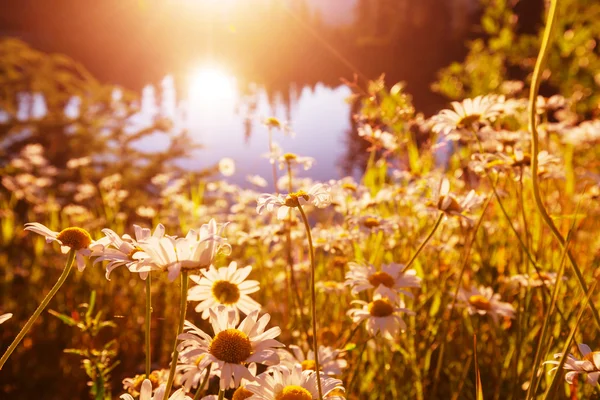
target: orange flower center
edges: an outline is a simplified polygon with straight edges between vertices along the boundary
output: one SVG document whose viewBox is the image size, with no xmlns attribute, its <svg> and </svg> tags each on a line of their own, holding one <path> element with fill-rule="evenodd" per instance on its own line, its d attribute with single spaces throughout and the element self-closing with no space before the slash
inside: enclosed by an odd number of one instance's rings
<svg viewBox="0 0 600 400">
<path fill-rule="evenodd" d="M 376 272 L 370 276 L 368 278 L 369 283 L 375 287 L 378 287 L 379 285 L 383 285 L 386 287 L 391 288 L 395 285 L 395 280 L 392 276 L 385 272 L 379 271 L 380 272 Z"/>
<path fill-rule="evenodd" d="M 483 310 L 487 311 L 491 309 L 491 304 L 488 298 L 485 297 L 481 295 L 473 295 L 469 297 L 468 301 L 471 305 L 480 310 Z"/>
<path fill-rule="evenodd" d="M 300 386 L 294 385 L 291 385 L 284 387 L 282 391 L 276 395 L 275 400 L 313 400 L 311 393 L 306 389 Z"/>
<path fill-rule="evenodd" d="M 61 245 L 67 246 L 77 251 L 83 249 L 88 248 L 92 241 L 90 234 L 85 230 L 81 228 L 74 227 L 70 227 L 63 230 L 58 234 L 57 239 L 63 244 Z"/>
<path fill-rule="evenodd" d="M 368 304 L 368 310 L 371 315 L 375 317 L 386 317 L 390 315 L 394 312 L 394 308 L 390 302 L 386 299 L 378 299 Z"/>
<path fill-rule="evenodd" d="M 213 356 L 222 361 L 233 364 L 240 364 L 252 355 L 252 345 L 250 340 L 244 332 L 236 329 L 227 329 L 218 333 L 213 339 L 209 347 L 209 351 Z"/>
<path fill-rule="evenodd" d="M 213 283 L 212 289 L 212 293 L 214 297 L 219 303 L 227 305 L 234 304 L 239 300 L 240 296 L 240 291 L 237 285 L 229 281 L 223 280 L 218 280 Z"/>
</svg>

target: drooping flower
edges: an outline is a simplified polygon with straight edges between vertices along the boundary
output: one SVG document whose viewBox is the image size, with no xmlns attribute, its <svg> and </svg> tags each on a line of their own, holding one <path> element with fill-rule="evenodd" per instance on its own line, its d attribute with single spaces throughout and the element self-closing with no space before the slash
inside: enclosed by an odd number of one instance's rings
<svg viewBox="0 0 600 400">
<path fill-rule="evenodd" d="M 178 349 L 182 357 L 192 359 L 203 356 L 198 365 L 199 368 L 205 368 L 212 363 L 216 364 L 221 372 L 220 386 L 222 390 L 232 387 L 238 387 L 242 379 L 254 381 L 255 377 L 246 365 L 254 362 L 269 365 L 274 365 L 280 363 L 276 348 L 285 346 L 275 339 L 281 332 L 280 327 L 274 327 L 264 331 L 270 319 L 270 314 L 265 314 L 258 319 L 258 310 L 251 312 L 237 327 L 235 312 L 231 310 L 227 311 L 224 306 L 209 310 L 211 323 L 214 333 L 212 337 L 186 320 L 185 333 L 179 335 L 180 342 Z"/>
<path fill-rule="evenodd" d="M 361 323 L 366 320 L 366 328 L 369 333 L 374 336 L 380 332 L 386 339 L 393 340 L 402 329 L 403 332 L 406 328 L 406 324 L 401 316 L 402 312 L 413 316 L 414 312 L 404 307 L 402 302 L 395 302 L 376 293 L 370 303 L 358 300 L 353 301 L 353 304 L 361 305 L 363 308 L 355 308 L 348 311 L 348 314 L 354 323 Z"/>
<path fill-rule="evenodd" d="M 350 262 L 348 264 L 349 270 L 346 274 L 346 285 L 350 286 L 353 296 L 365 290 L 375 289 L 374 293 L 390 299 L 395 302 L 398 301 L 398 296 L 399 292 L 413 298 L 412 293 L 401 288 L 411 288 L 420 287 L 421 278 L 417 277 L 415 270 L 404 270 L 404 265 L 392 263 L 382 265 L 380 272 L 372 265 L 366 265 Z"/>
<path fill-rule="evenodd" d="M 101 231 L 106 235 L 105 241 L 107 244 L 101 249 L 93 252 L 91 256 L 97 256 L 94 264 L 105 261 L 110 261 L 106 266 L 106 279 L 110 280 L 109 276 L 113 270 L 122 265 L 135 272 L 138 264 L 143 264 L 147 256 L 141 255 L 135 258 L 133 256 L 138 252 L 142 250 L 137 243 L 140 241 L 146 240 L 151 237 L 155 237 L 159 239 L 164 237 L 165 229 L 162 224 L 158 224 L 153 234 L 150 229 L 134 225 L 135 236 L 135 240 L 126 234 L 121 237 L 116 233 L 110 229 L 106 228 Z M 143 280 L 147 277 L 147 272 L 139 273 Z"/>
<path fill-rule="evenodd" d="M 210 315 L 209 310 L 220 305 L 225 306 L 226 310 L 233 310 L 236 314 L 236 318 L 239 318 L 239 310 L 247 315 L 252 311 L 261 309 L 261 305 L 247 295 L 259 291 L 259 282 L 255 280 L 245 280 L 252 270 L 252 266 L 248 266 L 238 269 L 235 260 L 226 267 L 222 267 L 217 269 L 211 265 L 209 269 L 201 271 L 202 277 L 195 275 L 190 276 L 191 280 L 198 284 L 190 288 L 188 292 L 188 301 L 200 301 L 195 310 L 202 313 L 202 319 L 208 319 Z"/>
<path fill-rule="evenodd" d="M 168 236 L 158 237 L 152 236 L 138 242 L 138 246 L 144 251 L 133 254 L 135 259 L 144 259 L 143 263 L 136 265 L 135 272 L 146 272 L 152 270 L 167 271 L 169 279 L 173 280 L 179 275 L 181 270 L 194 271 L 209 267 L 219 252 L 229 252 L 231 247 L 221 235 L 224 226 L 218 224 L 212 218 L 209 223 L 202 226 L 198 232 L 190 230 L 185 238 L 176 238 Z"/>
<path fill-rule="evenodd" d="M 324 208 L 331 204 L 330 188 L 327 184 L 318 183 L 311 187 L 308 192 L 302 191 L 291 193 L 286 196 L 282 195 L 266 194 L 262 194 L 258 197 L 256 210 L 258 214 L 262 214 L 265 209 L 270 212 L 277 211 L 277 218 L 281 220 L 285 219 L 292 208 L 297 208 L 301 205 L 310 203 L 319 208 Z"/>
<path fill-rule="evenodd" d="M 299 364 L 304 372 L 306 370 L 316 371 L 316 366 L 314 352 L 310 349 L 306 355 L 301 348 L 295 345 L 290 345 L 289 348 L 291 352 L 281 349 L 279 351 L 282 366 L 287 366 L 290 370 Z M 320 371 L 326 375 L 342 375 L 342 370 L 346 368 L 348 364 L 343 358 L 340 358 L 340 350 L 337 350 L 330 347 L 319 346 L 319 361 Z"/>
<path fill-rule="evenodd" d="M 515 308 L 509 303 L 500 301 L 500 295 L 493 292 L 492 288 L 481 286 L 477 288 L 476 287 L 466 288 L 461 287 L 457 295 L 457 299 L 460 305 L 467 309 L 470 315 L 478 314 L 481 315 L 490 315 L 495 323 L 498 323 L 500 317 L 514 318 L 515 314 Z"/>
<path fill-rule="evenodd" d="M 316 376 L 316 372 L 308 370 L 302 371 L 301 365 L 297 365 L 290 369 L 284 366 L 273 368 L 261 374 L 257 377 L 255 382 L 246 385 L 246 389 L 255 394 L 248 400 L 313 400 L 319 398 Z M 320 380 L 324 398 L 331 400 L 342 400 L 345 398 L 331 394 L 336 389 L 343 391 L 342 381 L 325 375 L 321 374 Z"/>
<path fill-rule="evenodd" d="M 61 246 L 61 251 L 64 255 L 72 249 L 76 252 L 76 260 L 79 271 L 83 271 L 86 265 L 84 257 L 88 257 L 92 254 L 92 250 L 99 250 L 104 246 L 100 243 L 93 241 L 89 233 L 82 228 L 74 227 L 65 228 L 60 232 L 56 232 L 39 223 L 25 223 L 25 230 L 31 231 L 45 237 L 47 243 L 56 242 Z"/>
<path fill-rule="evenodd" d="M 581 360 L 575 357 L 571 354 L 567 354 L 563 368 L 569 371 L 565 376 L 566 383 L 572 384 L 575 377 L 580 374 L 587 374 L 586 382 L 593 385 L 596 385 L 600 376 L 600 352 L 592 352 L 589 346 L 583 344 L 579 344 L 578 347 L 582 356 Z M 554 360 L 543 362 L 545 363 L 557 365 L 548 372 L 556 371 L 561 361 Z M 563 357 L 563 353 L 557 353 L 553 355 L 555 359 L 560 359 Z"/>
</svg>

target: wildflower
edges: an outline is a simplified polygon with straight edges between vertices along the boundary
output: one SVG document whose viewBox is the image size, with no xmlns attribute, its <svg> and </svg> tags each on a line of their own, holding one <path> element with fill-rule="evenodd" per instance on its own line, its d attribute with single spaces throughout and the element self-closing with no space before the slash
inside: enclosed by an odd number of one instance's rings
<svg viewBox="0 0 600 400">
<path fill-rule="evenodd" d="M 139 396 L 143 384 L 146 380 L 150 381 L 153 390 L 157 389 L 165 380 L 164 371 L 160 370 L 155 370 L 154 372 L 153 370 L 147 379 L 145 374 L 137 375 L 132 378 L 126 378 L 122 380 L 123 388 L 130 394 L 135 397 Z"/>
<path fill-rule="evenodd" d="M 200 271 L 203 277 L 195 275 L 189 278 L 198 284 L 188 290 L 188 301 L 201 301 L 195 308 L 196 312 L 202 312 L 202 319 L 208 319 L 209 315 L 209 310 L 219 305 L 225 306 L 226 310 L 233 310 L 236 315 L 236 320 L 239 319 L 239 310 L 247 315 L 252 311 L 261 309 L 261 305 L 247 295 L 259 291 L 259 282 L 255 280 L 245 280 L 252 270 L 252 266 L 248 266 L 238 269 L 236 262 L 231 262 L 228 267 L 222 267 L 218 269 L 211 265 L 209 269 Z"/>
<path fill-rule="evenodd" d="M 358 300 L 353 301 L 353 304 L 361 305 L 363 307 L 349 310 L 348 314 L 354 323 L 360 323 L 366 320 L 366 328 L 369 333 L 374 336 L 380 332 L 387 339 L 393 340 L 400 330 L 404 331 L 406 328 L 406 324 L 401 317 L 401 313 L 414 314 L 411 310 L 405 308 L 402 302 L 396 302 L 384 297 L 379 294 L 375 294 L 372 301 L 369 303 Z"/>
<path fill-rule="evenodd" d="M 284 155 L 280 156 L 278 160 L 280 169 L 284 169 L 288 164 L 290 167 L 298 165 L 298 166 L 302 166 L 305 171 L 311 168 L 315 162 L 315 159 L 311 157 L 302 157 L 292 153 L 285 153 Z"/>
<path fill-rule="evenodd" d="M 224 158 L 219 161 L 218 166 L 219 171 L 223 176 L 227 177 L 232 176 L 235 172 L 235 163 L 233 159 L 229 158 Z"/>
<path fill-rule="evenodd" d="M 281 129 L 282 125 L 280 121 L 275 117 L 269 117 L 264 120 L 264 123 L 267 127 L 272 128 L 276 128 Z"/>
<path fill-rule="evenodd" d="M 557 273 L 553 272 L 546 272 L 542 271 L 539 273 L 536 272 L 531 275 L 525 274 L 514 275 L 510 279 L 510 281 L 518 284 L 525 287 L 532 287 L 551 286 L 556 284 Z M 562 278 L 565 279 L 565 277 Z"/>
<path fill-rule="evenodd" d="M 138 272 L 138 265 L 143 263 L 148 256 L 144 254 L 139 255 L 134 259 L 134 255 L 142 250 L 136 242 L 148 239 L 150 237 L 162 238 L 165 233 L 165 229 L 162 224 L 158 224 L 153 235 L 149 229 L 134 225 L 135 235 L 136 239 L 134 240 L 128 235 L 124 235 L 122 238 L 112 230 L 107 228 L 101 230 L 106 236 L 102 242 L 107 244 L 103 248 L 92 253 L 92 256 L 97 256 L 94 264 L 105 261 L 110 261 L 106 266 L 106 279 L 109 280 L 110 273 L 116 268 L 123 265 L 132 271 Z M 147 270 L 140 274 L 143 280 L 147 275 Z"/>
<path fill-rule="evenodd" d="M 258 214 L 262 214 L 263 210 L 272 211 L 277 210 L 277 217 L 280 221 L 286 218 L 291 208 L 295 208 L 310 203 L 317 207 L 322 208 L 326 207 L 331 204 L 330 187 L 325 184 L 318 183 L 311 187 L 308 192 L 302 191 L 291 193 L 286 196 L 282 195 L 263 194 L 258 197 L 256 210 Z"/>
<path fill-rule="evenodd" d="M 478 288 L 460 288 L 457 297 L 458 301 L 467 309 L 470 315 L 478 314 L 483 315 L 489 314 L 495 323 L 497 323 L 500 316 L 514 319 L 515 313 L 514 307 L 508 303 L 500 301 L 500 295 L 494 293 L 492 289 L 481 286 Z"/>
<path fill-rule="evenodd" d="M 248 175 L 246 179 L 248 182 L 256 186 L 264 188 L 268 185 L 268 183 L 264 178 L 259 175 Z"/>
<path fill-rule="evenodd" d="M 273 338 L 280 335 L 281 331 L 279 327 L 274 327 L 264 331 L 266 326 L 270 319 L 270 314 L 265 314 L 258 319 L 258 309 L 252 312 L 236 327 L 236 316 L 233 310 L 226 311 L 225 306 L 220 306 L 215 310 L 209 310 L 211 323 L 214 331 L 214 338 L 207 334 L 188 321 L 185 325 L 185 333 L 178 336 L 181 342 L 177 348 L 183 358 L 193 358 L 205 355 L 199 363 L 198 368 L 205 368 L 212 363 L 217 364 L 221 373 L 220 386 L 222 390 L 238 386 L 243 378 L 253 382 L 256 378 L 245 364 L 254 362 L 272 366 L 280 362 L 275 348 L 284 346 Z"/>
<path fill-rule="evenodd" d="M 143 382 L 141 387 L 139 400 L 163 400 L 165 395 L 165 386 L 161 384 L 152 397 L 152 384 L 150 380 L 146 379 Z M 186 395 L 183 388 L 181 388 L 174 393 L 169 398 L 169 400 L 190 400 L 192 398 Z M 124 394 L 119 397 L 124 400 L 135 400 L 130 394 Z"/>
<path fill-rule="evenodd" d="M 398 302 L 398 291 L 412 298 L 413 294 L 400 288 L 409 288 L 420 287 L 421 278 L 417 277 L 415 270 L 410 270 L 404 271 L 404 265 L 394 263 L 382 265 L 380 272 L 372 265 L 363 265 L 353 262 L 348 263 L 350 269 L 346 274 L 346 284 L 352 288 L 352 294 L 356 295 L 364 290 L 375 289 L 374 293 L 390 299 L 394 302 Z"/>
<path fill-rule="evenodd" d="M 398 147 L 397 138 L 392 134 L 388 132 L 385 132 L 380 129 L 373 130 L 373 129 L 370 125 L 366 125 L 359 128 L 358 131 L 358 135 L 364 138 L 374 144 L 378 145 L 383 148 L 389 151 L 395 151 Z"/>
<path fill-rule="evenodd" d="M 566 357 L 563 368 L 570 371 L 565 374 L 565 379 L 567 383 L 572 384 L 574 377 L 580 374 L 587 374 L 586 382 L 593 385 L 596 385 L 600 376 L 600 352 L 592 352 L 589 346 L 580 343 L 578 346 L 580 352 L 583 357 L 581 360 L 570 354 Z M 560 361 L 552 360 L 544 362 L 545 363 L 557 365 L 557 367 L 552 368 L 550 372 L 555 371 L 560 363 Z M 560 359 L 563 357 L 563 353 L 557 353 L 553 355 L 555 359 Z"/>
<path fill-rule="evenodd" d="M 206 378 L 207 368 L 200 368 L 199 365 L 204 356 L 201 356 L 191 359 L 180 356 L 178 362 L 176 369 L 177 372 L 181 374 L 180 382 L 187 393 L 193 388 L 197 388 L 201 382 Z M 210 374 L 213 376 L 220 376 L 220 371 L 211 369 Z M 202 388 L 198 388 L 200 390 L 205 390 L 206 386 Z"/>
<path fill-rule="evenodd" d="M 230 245 L 226 243 L 226 239 L 220 236 L 224 226 L 216 223 L 212 218 L 209 223 L 202 226 L 198 232 L 190 230 L 185 238 L 176 238 L 168 236 L 160 237 L 150 237 L 139 241 L 138 245 L 143 251 L 134 254 L 134 258 L 139 259 L 145 258 L 144 262 L 138 265 L 135 272 L 146 272 L 152 270 L 159 270 L 168 272 L 168 278 L 173 281 L 179 274 L 181 270 L 191 271 L 209 267 L 218 253 L 230 251 Z"/>
<path fill-rule="evenodd" d="M 316 364 L 314 358 L 314 352 L 310 349 L 306 355 L 299 346 L 291 345 L 288 347 L 293 351 L 291 352 L 284 350 L 279 350 L 279 354 L 281 359 L 281 365 L 286 366 L 291 370 L 298 364 L 301 365 L 303 371 L 307 370 L 316 371 Z M 330 347 L 319 346 L 319 357 L 320 371 L 327 375 L 341 375 L 343 370 L 348 366 L 346 360 L 339 358 L 340 354 L 340 350 L 336 350 Z"/>
<path fill-rule="evenodd" d="M 359 216 L 353 217 L 348 220 L 348 223 L 353 226 L 358 226 L 359 230 L 367 234 L 381 232 L 388 234 L 392 234 L 398 227 L 391 221 L 374 215 L 366 215 L 364 216 Z"/>
<path fill-rule="evenodd" d="M 450 185 L 448 180 L 444 178 L 441 183 L 437 201 L 435 207 L 449 216 L 458 216 L 470 221 L 470 218 L 463 214 L 470 211 L 483 202 L 484 197 L 476 194 L 474 190 L 472 190 L 463 198 L 459 200 L 449 193 Z"/>
<path fill-rule="evenodd" d="M 319 398 L 316 379 L 316 372 L 307 370 L 303 372 L 301 366 L 297 365 L 290 369 L 284 367 L 274 368 L 261 374 L 256 378 L 256 382 L 247 385 L 246 389 L 256 395 L 248 399 L 277 400 L 311 400 Z M 343 399 L 343 397 L 335 396 L 331 396 L 331 392 L 337 389 L 343 390 L 342 381 L 323 375 L 321 377 L 321 384 L 324 397 L 328 399 Z"/>
<path fill-rule="evenodd" d="M 93 250 L 102 249 L 102 244 L 93 241 L 89 233 L 84 229 L 76 227 L 72 227 L 66 228 L 60 232 L 56 232 L 39 223 L 25 223 L 25 230 L 31 231 L 45 237 L 47 244 L 56 241 L 61 247 L 61 251 L 64 255 L 72 249 L 76 252 L 76 260 L 79 271 L 85 270 L 85 258 L 91 255 Z"/>
<path fill-rule="evenodd" d="M 11 318 L 12 318 L 13 314 L 11 313 L 7 313 L 0 315 L 0 324 L 2 324 Z"/>
<path fill-rule="evenodd" d="M 477 129 L 480 124 L 489 124 L 494 118 L 498 116 L 501 110 L 501 103 L 498 102 L 496 96 L 479 96 L 473 99 L 465 99 L 462 103 L 456 102 L 451 103 L 453 110 L 446 109 L 431 118 L 432 127 L 432 131 L 443 135 L 449 135 L 450 139 L 455 140 L 459 139 L 461 135 L 450 135 L 458 130 L 469 129 Z"/>
<path fill-rule="evenodd" d="M 320 281 L 316 283 L 316 289 L 323 293 L 341 295 L 345 292 L 345 288 L 343 282 L 334 281 L 328 280 L 330 281 Z"/>
</svg>

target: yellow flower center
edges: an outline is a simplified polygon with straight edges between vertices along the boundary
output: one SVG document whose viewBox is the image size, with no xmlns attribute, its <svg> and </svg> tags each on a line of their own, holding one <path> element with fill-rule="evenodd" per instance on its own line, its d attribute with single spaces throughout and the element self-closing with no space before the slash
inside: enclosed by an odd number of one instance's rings
<svg viewBox="0 0 600 400">
<path fill-rule="evenodd" d="M 473 295 L 469 297 L 468 301 L 471 305 L 480 310 L 485 310 L 487 311 L 491 309 L 491 304 L 488 298 L 485 297 L 481 295 Z"/>
<path fill-rule="evenodd" d="M 146 377 L 142 374 L 143 375 L 136 375 L 133 379 L 132 377 L 132 382 L 130 386 L 128 386 L 127 391 L 131 394 L 135 396 L 139 395 L 141 388 L 142 384 Z M 160 381 L 159 375 L 157 371 L 153 371 L 148 378 L 151 382 L 153 390 L 154 389 L 158 388 Z"/>
<path fill-rule="evenodd" d="M 212 292 L 214 297 L 219 303 L 227 305 L 234 304 L 239 300 L 240 296 L 240 291 L 237 285 L 229 281 L 223 280 L 218 280 L 213 283 L 212 288 Z"/>
<path fill-rule="evenodd" d="M 283 156 L 286 161 L 292 161 L 297 159 L 297 155 L 292 153 L 287 153 Z"/>
<path fill-rule="evenodd" d="M 308 370 L 316 371 L 316 364 L 315 360 L 306 360 L 301 363 L 302 369 L 303 371 Z"/>
<path fill-rule="evenodd" d="M 242 386 L 240 386 L 234 393 L 232 397 L 232 400 L 243 400 L 253 396 L 253 393 L 246 389 Z"/>
<path fill-rule="evenodd" d="M 289 207 L 297 207 L 301 204 L 299 202 L 299 198 L 303 198 L 306 201 L 310 200 L 308 194 L 304 191 L 300 190 L 300 191 L 288 194 L 285 201 L 285 205 Z"/>
<path fill-rule="evenodd" d="M 467 115 L 461 118 L 457 123 L 457 127 L 460 128 L 464 128 L 469 127 L 480 120 L 481 116 L 480 114 L 473 114 L 471 115 Z"/>
<path fill-rule="evenodd" d="M 273 117 L 270 117 L 265 120 L 265 125 L 267 125 L 269 127 L 279 128 L 281 127 L 281 123 L 280 122 L 277 118 Z"/>
<path fill-rule="evenodd" d="M 343 185 L 342 183 L 342 188 L 350 191 L 355 192 L 357 191 L 357 186 L 351 183 L 344 183 Z"/>
<path fill-rule="evenodd" d="M 384 285 L 386 287 L 391 288 L 395 285 L 395 280 L 392 276 L 385 272 L 376 272 L 370 276 L 369 276 L 368 280 L 369 282 L 372 286 L 377 287 L 380 285 Z"/>
<path fill-rule="evenodd" d="M 213 339 L 209 347 L 209 352 L 219 360 L 234 364 L 240 364 L 252 355 L 252 348 L 251 341 L 245 333 L 236 329 L 227 329 L 218 333 Z"/>
<path fill-rule="evenodd" d="M 537 272 L 533 274 L 531 278 L 533 280 L 539 280 L 544 282 L 551 281 L 551 279 L 550 275 L 544 272 L 538 273 Z"/>
<path fill-rule="evenodd" d="M 144 250 L 138 247 L 134 247 L 128 254 L 128 258 L 131 260 L 135 260 L 133 259 L 133 255 L 140 251 L 142 251 Z"/>
<path fill-rule="evenodd" d="M 371 302 L 368 306 L 368 310 L 371 316 L 376 317 L 386 317 L 390 315 L 394 312 L 394 308 L 390 302 L 386 299 L 378 299 Z"/>
<path fill-rule="evenodd" d="M 380 221 L 377 219 L 372 217 L 368 217 L 363 220 L 363 225 L 368 228 L 371 229 L 379 226 L 380 225 Z"/>
<path fill-rule="evenodd" d="M 63 244 L 61 245 L 67 246 L 77 251 L 83 249 L 88 248 L 92 241 L 90 234 L 85 230 L 81 228 L 74 227 L 70 227 L 63 230 L 58 234 L 57 239 Z"/>
<path fill-rule="evenodd" d="M 294 385 L 291 385 L 284 387 L 282 391 L 276 395 L 275 400 L 313 400 L 311 393 L 306 389 L 300 386 Z"/>
</svg>

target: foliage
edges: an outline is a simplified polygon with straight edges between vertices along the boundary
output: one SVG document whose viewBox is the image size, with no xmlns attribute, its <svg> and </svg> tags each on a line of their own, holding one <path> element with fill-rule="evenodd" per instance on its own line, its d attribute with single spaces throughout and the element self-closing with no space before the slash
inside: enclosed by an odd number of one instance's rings
<svg viewBox="0 0 600 400">
<path fill-rule="evenodd" d="M 529 80 L 540 44 L 542 32 L 541 15 L 533 21 L 520 20 L 515 8 L 520 0 L 480 0 L 483 10 L 478 29 L 478 38 L 471 40 L 467 45 L 469 52 L 463 62 L 455 62 L 440 71 L 438 81 L 433 86 L 434 90 L 452 99 L 459 99 L 509 90 L 505 82 L 509 80 Z M 558 93 L 573 100 L 573 105 L 579 113 L 597 112 L 600 102 L 598 91 L 600 84 L 600 57 L 598 39 L 600 35 L 600 4 L 593 0 L 564 0 L 559 3 L 559 19 L 555 31 L 553 44 L 544 77 L 547 93 Z M 538 28 L 535 34 L 521 32 L 530 28 L 524 24 L 531 24 Z"/>
<path fill-rule="evenodd" d="M 96 300 L 96 292 L 92 290 L 89 303 L 81 304 L 82 312 L 74 312 L 69 316 L 52 310 L 48 311 L 67 325 L 79 329 L 81 336 L 81 347 L 65 349 L 65 353 L 78 355 L 82 360 L 82 366 L 90 380 L 88 384 L 91 398 L 98 400 L 108 400 L 112 399 L 111 390 L 111 372 L 119 365 L 120 361 L 113 361 L 117 355 L 118 342 L 116 338 L 101 345 L 98 341 L 99 332 L 106 328 L 116 328 L 116 324 L 108 320 L 103 320 L 103 311 L 98 311 L 94 316 L 94 311 Z"/>
</svg>

